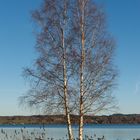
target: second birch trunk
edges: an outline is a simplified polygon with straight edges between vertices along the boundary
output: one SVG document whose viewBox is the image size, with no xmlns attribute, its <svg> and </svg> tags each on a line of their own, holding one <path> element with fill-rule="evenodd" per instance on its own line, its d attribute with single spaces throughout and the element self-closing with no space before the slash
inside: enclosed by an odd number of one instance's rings
<svg viewBox="0 0 140 140">
<path fill-rule="evenodd" d="M 83 121 L 84 117 L 83 119 L 84 115 L 84 111 L 83 113 L 84 107 L 83 99 L 84 93 L 84 74 L 83 76 L 84 71 L 85 55 L 85 40 L 84 25 L 84 1 L 82 1 L 81 10 L 82 15 L 81 16 L 81 57 L 80 72 L 80 101 L 79 116 L 80 116 L 79 123 L 79 140 L 83 140 L 83 131 L 84 119 Z"/>
<path fill-rule="evenodd" d="M 67 120 L 67 126 L 68 132 L 69 140 L 73 140 L 73 136 L 71 122 L 69 110 L 68 101 L 67 85 L 67 72 L 66 68 L 67 70 L 66 65 L 66 51 L 65 46 L 64 35 L 64 31 L 62 28 L 62 41 L 63 55 L 63 72 L 64 86 L 64 103 L 65 113 Z"/>
</svg>

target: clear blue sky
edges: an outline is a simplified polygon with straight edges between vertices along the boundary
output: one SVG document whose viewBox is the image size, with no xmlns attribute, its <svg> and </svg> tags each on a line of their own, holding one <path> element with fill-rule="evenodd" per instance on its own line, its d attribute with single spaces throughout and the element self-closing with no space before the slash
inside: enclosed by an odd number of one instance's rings
<svg viewBox="0 0 140 140">
<path fill-rule="evenodd" d="M 25 93 L 28 88 L 28 86 L 22 76 L 22 71 L 23 67 L 31 65 L 35 57 L 36 53 L 34 49 L 35 41 L 35 37 L 33 33 L 33 24 L 31 19 L 30 12 L 34 9 L 39 6 L 42 0 L 0 0 L 0 115 L 31 115 L 31 112 L 24 109 L 18 107 L 18 97 L 24 93 Z M 118 84 L 118 88 L 114 92 L 118 101 L 120 109 L 118 112 L 125 113 L 140 113 L 140 57 L 140 0 L 99 0 L 97 1 L 103 5 L 106 12 L 108 28 L 115 38 L 117 43 L 117 47 L 115 59 L 115 62 L 118 67 L 119 71 Z"/>
</svg>

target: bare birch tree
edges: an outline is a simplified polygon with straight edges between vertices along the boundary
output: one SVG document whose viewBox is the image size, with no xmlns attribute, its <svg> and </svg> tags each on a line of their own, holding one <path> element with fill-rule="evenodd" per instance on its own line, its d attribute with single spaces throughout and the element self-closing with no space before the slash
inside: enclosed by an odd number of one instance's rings
<svg viewBox="0 0 140 140">
<path fill-rule="evenodd" d="M 56 113 L 60 114 L 61 113 L 66 115 L 68 129 L 69 139 L 73 140 L 73 136 L 72 132 L 70 114 L 79 114 L 79 140 L 83 140 L 83 136 L 84 114 L 95 114 L 103 110 L 110 109 L 114 105 L 113 99 L 112 92 L 117 74 L 115 66 L 113 64 L 114 49 L 115 49 L 114 41 L 110 34 L 107 31 L 104 13 L 100 7 L 95 4 L 93 0 L 45 0 L 41 8 L 33 13 L 33 17 L 38 24 L 39 25 L 36 49 L 39 53 L 39 55 L 33 67 L 34 68 L 25 68 L 25 76 L 30 79 L 32 84 L 31 88 L 27 94 L 21 97 L 21 101 L 22 101 L 32 107 L 33 106 L 38 107 L 35 109 L 41 109 L 48 113 L 56 114 Z"/>
<path fill-rule="evenodd" d="M 35 106 L 37 110 L 41 108 L 41 109 L 47 113 L 52 114 L 61 113 L 66 115 L 67 125 L 69 140 L 73 140 L 73 135 L 71 126 L 70 111 L 69 107 L 70 105 L 69 100 L 72 96 L 71 92 L 74 93 L 70 87 L 68 83 L 69 78 L 72 76 L 72 66 L 69 65 L 71 60 L 70 60 L 68 55 L 71 49 L 71 42 L 72 38 L 69 36 L 70 28 L 71 28 L 70 21 L 70 16 L 72 15 L 70 9 L 71 4 L 69 0 L 45 0 L 41 8 L 33 12 L 33 17 L 39 26 L 38 30 L 37 43 L 36 48 L 39 55 L 33 67 L 34 68 L 26 68 L 24 72 L 25 76 L 30 79 L 32 84 L 31 88 L 28 93 L 20 98 L 21 102 L 27 103 L 31 107 Z"/>
<path fill-rule="evenodd" d="M 77 74 L 79 81 L 76 86 L 79 87 L 79 106 L 78 104 L 79 110 L 78 108 L 79 114 L 79 140 L 83 140 L 83 135 L 84 115 L 87 114 L 95 114 L 100 111 L 108 109 L 112 107 L 114 107 L 113 100 L 112 92 L 111 92 L 115 84 L 115 79 L 117 74 L 115 66 L 114 67 L 112 59 L 113 61 L 114 50 L 115 46 L 114 41 L 110 34 L 107 31 L 104 13 L 101 8 L 94 3 L 93 0 L 76 0 L 75 4 L 75 8 L 73 10 L 73 32 L 75 39 L 73 46 L 74 47 L 78 57 L 76 58 L 74 62 L 77 63 L 78 69 Z"/>
</svg>

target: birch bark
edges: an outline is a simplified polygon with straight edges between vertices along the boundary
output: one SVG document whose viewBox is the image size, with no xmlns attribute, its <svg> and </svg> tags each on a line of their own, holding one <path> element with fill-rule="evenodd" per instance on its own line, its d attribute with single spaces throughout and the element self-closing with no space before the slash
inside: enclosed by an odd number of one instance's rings
<svg viewBox="0 0 140 140">
<path fill-rule="evenodd" d="M 84 25 L 84 0 L 82 0 L 80 8 L 81 10 L 82 15 L 81 16 L 81 24 L 80 22 L 81 26 L 81 57 L 80 72 L 80 107 L 79 112 L 80 118 L 79 122 L 80 120 L 79 125 L 79 140 L 83 140 L 83 123 L 84 111 L 83 113 L 84 107 L 83 98 L 84 94 L 83 96 L 84 90 L 84 80 L 83 82 L 84 78 L 84 71 L 85 55 L 85 40 Z"/>
<path fill-rule="evenodd" d="M 67 120 L 67 128 L 68 132 L 69 140 L 73 140 L 73 135 L 71 123 L 70 114 L 68 100 L 68 94 L 67 90 L 68 92 L 67 81 L 67 68 L 66 59 L 66 55 L 65 40 L 65 31 L 66 21 L 65 17 L 66 18 L 67 11 L 66 7 L 67 8 L 66 4 L 66 0 L 64 2 L 64 21 L 62 31 L 62 40 L 63 56 L 63 71 L 64 87 L 64 105 L 65 113 Z"/>
</svg>

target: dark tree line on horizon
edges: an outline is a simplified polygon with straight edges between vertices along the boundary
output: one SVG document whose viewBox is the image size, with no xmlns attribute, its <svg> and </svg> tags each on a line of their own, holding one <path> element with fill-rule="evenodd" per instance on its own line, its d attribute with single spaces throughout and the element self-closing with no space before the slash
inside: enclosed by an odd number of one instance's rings
<svg viewBox="0 0 140 140">
<path fill-rule="evenodd" d="M 36 46 L 35 46 L 38 56 L 33 66 L 29 68 L 25 68 L 24 72 L 24 76 L 28 79 L 31 84 L 29 91 L 24 95 L 20 97 L 21 104 L 26 104 L 30 107 L 34 107 L 34 109 L 39 110 L 46 114 L 63 114 L 66 116 L 69 140 L 74 140 L 73 131 L 71 125 L 71 118 L 70 114 L 75 114 L 79 115 L 79 140 L 83 140 L 83 132 L 84 114 L 95 114 L 115 107 L 114 96 L 113 98 L 112 91 L 115 85 L 115 80 L 117 75 L 117 71 L 115 65 L 114 67 L 113 61 L 115 46 L 114 40 L 108 32 L 106 27 L 105 16 L 104 11 L 92 0 L 44 0 L 42 6 L 38 9 L 34 11 L 32 15 L 34 22 L 38 25 L 36 30 L 37 30 Z"/>
</svg>

